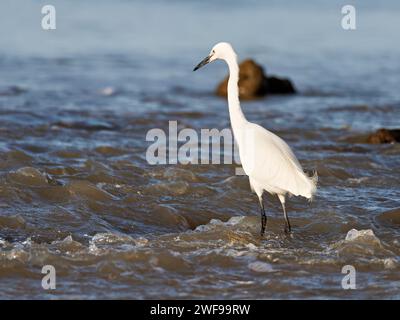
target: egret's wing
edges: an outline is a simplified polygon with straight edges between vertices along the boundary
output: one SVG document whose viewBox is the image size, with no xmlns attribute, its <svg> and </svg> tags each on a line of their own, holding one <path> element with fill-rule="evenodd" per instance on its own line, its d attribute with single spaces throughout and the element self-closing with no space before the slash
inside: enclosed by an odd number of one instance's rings
<svg viewBox="0 0 400 320">
<path fill-rule="evenodd" d="M 304 173 L 300 164 L 288 145 L 280 138 L 271 132 L 256 124 L 248 123 L 241 133 L 239 149 L 240 156 L 244 171 L 248 175 L 260 185 L 265 187 L 266 190 L 272 189 L 281 190 L 296 195 L 301 195 L 310 199 L 315 191 L 315 182 Z"/>
</svg>

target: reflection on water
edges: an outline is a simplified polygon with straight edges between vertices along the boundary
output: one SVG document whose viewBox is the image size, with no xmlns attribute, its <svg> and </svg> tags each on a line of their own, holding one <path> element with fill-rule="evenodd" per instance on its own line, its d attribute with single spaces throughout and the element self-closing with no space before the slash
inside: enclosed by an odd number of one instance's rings
<svg viewBox="0 0 400 320">
<path fill-rule="evenodd" d="M 341 30 L 339 22 L 340 4 L 309 5 L 288 10 L 284 3 L 255 1 L 244 8 L 238 5 L 223 14 L 210 2 L 189 5 L 179 1 L 170 4 L 122 1 L 96 3 L 96 16 L 91 10 L 91 1 L 75 6 L 67 2 L 54 2 L 59 14 L 56 34 L 43 34 L 30 14 L 38 5 L 32 1 L 19 13 L 25 22 L 12 30 L 25 37 L 0 37 L 0 227 L 0 298 L 45 298 L 315 298 L 341 297 L 352 298 L 399 298 L 399 214 L 400 148 L 398 144 L 372 145 L 363 143 L 367 134 L 380 127 L 398 127 L 400 96 L 398 89 L 400 65 L 398 43 L 393 41 L 396 3 L 389 1 L 387 7 L 375 8 L 372 0 L 362 4 L 363 23 L 353 34 Z M 287 204 L 294 231 L 291 237 L 284 236 L 282 215 L 278 199 L 267 197 L 268 226 L 265 239 L 259 238 L 259 219 L 256 197 L 250 193 L 247 177 L 235 176 L 236 165 L 177 165 L 151 166 L 146 161 L 146 133 L 153 128 L 168 129 L 168 121 L 178 121 L 179 128 L 208 129 L 230 127 L 226 101 L 213 95 L 214 87 L 225 75 L 227 67 L 217 63 L 197 74 L 191 72 L 194 65 L 219 40 L 233 41 L 241 58 L 253 57 L 269 71 L 291 78 L 301 93 L 294 96 L 279 96 L 243 103 L 243 108 L 248 118 L 279 134 L 291 145 L 305 169 L 319 171 L 319 190 L 313 203 L 293 198 Z M 57 290 L 49 292 L 40 289 L 41 269 L 44 264 L 53 264 L 57 271 Z M 341 288 L 343 265 L 353 265 L 357 272 L 357 291 L 348 291 Z M 0 10 L 1 23 L 9 27 L 19 21 L 6 14 L 10 10 Z M 276 32 L 276 18 L 290 20 Z M 6 1 L 1 4 L 11 10 L 16 2 Z M 350 229 L 366 230 L 355 236 Z"/>
</svg>

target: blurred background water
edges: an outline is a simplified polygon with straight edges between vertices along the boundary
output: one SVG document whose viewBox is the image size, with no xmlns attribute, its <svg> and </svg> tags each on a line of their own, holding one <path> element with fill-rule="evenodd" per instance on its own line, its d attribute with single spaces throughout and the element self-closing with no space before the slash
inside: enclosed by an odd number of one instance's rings
<svg viewBox="0 0 400 320">
<path fill-rule="evenodd" d="M 1 0 L 0 9 L 0 298 L 395 298 L 400 298 L 399 190 L 400 175 L 399 144 L 371 145 L 364 143 L 364 136 L 381 127 L 394 128 L 399 126 L 400 106 L 400 46 L 398 41 L 400 4 L 396 1 L 306 1 L 192 1 L 51 1 L 56 8 L 57 30 L 45 31 L 41 29 L 41 7 L 49 2 Z M 289 199 L 288 210 L 294 229 L 293 238 L 283 235 L 283 220 L 277 198 L 267 197 L 268 226 L 265 239 L 259 239 L 259 219 L 256 197 L 250 193 L 247 177 L 234 176 L 236 165 L 180 165 L 150 166 L 145 159 L 146 133 L 153 128 L 168 129 L 168 121 L 177 120 L 180 128 L 228 128 L 230 124 L 225 99 L 214 96 L 215 85 L 227 74 L 226 65 L 218 62 L 196 73 L 190 71 L 219 40 L 231 42 L 241 59 L 252 58 L 264 66 L 267 73 L 290 77 L 299 93 L 293 96 L 272 96 L 241 104 L 248 118 L 277 133 L 289 143 L 306 169 L 319 171 L 319 192 L 311 205 L 300 199 Z M 341 28 L 341 7 L 346 4 L 356 5 L 357 30 L 347 32 Z M 41 267 L 46 264 L 55 265 L 57 272 L 57 289 L 49 292 L 41 288 Z M 341 268 L 347 264 L 354 265 L 357 271 L 357 290 L 343 290 Z M 374 234 L 345 239 L 351 228 L 373 230 Z"/>
</svg>

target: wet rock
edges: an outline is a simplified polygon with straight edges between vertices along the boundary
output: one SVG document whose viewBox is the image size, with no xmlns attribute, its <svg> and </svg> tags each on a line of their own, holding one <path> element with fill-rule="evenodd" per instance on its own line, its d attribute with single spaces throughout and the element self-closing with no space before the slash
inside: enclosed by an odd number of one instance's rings
<svg viewBox="0 0 400 320">
<path fill-rule="evenodd" d="M 275 76 L 267 76 L 264 71 L 264 68 L 251 59 L 248 59 L 239 64 L 240 71 L 239 72 L 239 94 L 241 99 L 252 99 L 270 94 L 292 94 L 296 92 L 295 88 L 289 79 L 279 78 Z M 218 96 L 227 96 L 227 88 L 228 76 L 218 85 L 216 92 Z"/>
<path fill-rule="evenodd" d="M 374 234 L 373 230 L 369 229 L 360 230 L 352 229 L 348 231 L 345 239 L 335 243 L 330 247 L 337 250 L 338 257 L 345 260 L 351 259 L 351 261 L 355 261 L 358 259 L 367 259 L 371 261 L 376 260 L 379 264 L 383 264 L 383 259 L 389 258 L 394 256 L 393 252 L 387 249 L 387 246 Z"/>
<path fill-rule="evenodd" d="M 387 129 L 381 128 L 383 129 L 380 129 L 368 136 L 367 141 L 368 143 L 377 144 L 389 143 L 400 142 L 400 129 Z"/>
<path fill-rule="evenodd" d="M 369 229 L 365 230 L 361 230 L 351 229 L 347 234 L 345 240 L 345 241 L 356 242 L 360 242 L 374 244 L 380 245 L 380 241 L 375 235 L 373 231 L 374 230 Z"/>
<path fill-rule="evenodd" d="M 387 225 L 400 226 L 400 208 L 396 208 L 382 213 L 377 217 L 377 220 L 381 223 Z"/>
</svg>

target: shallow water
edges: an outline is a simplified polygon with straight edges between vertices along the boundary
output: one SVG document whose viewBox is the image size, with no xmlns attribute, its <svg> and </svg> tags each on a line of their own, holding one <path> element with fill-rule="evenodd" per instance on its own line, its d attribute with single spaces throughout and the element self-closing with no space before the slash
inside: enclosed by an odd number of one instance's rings
<svg viewBox="0 0 400 320">
<path fill-rule="evenodd" d="M 40 7 L 34 0 L 18 11 L 16 1 L 3 1 L 0 13 L 0 266 L 0 298 L 242 298 L 400 298 L 400 198 L 398 188 L 400 181 L 400 148 L 399 144 L 371 145 L 364 143 L 367 134 L 381 127 L 398 127 L 400 115 L 400 48 L 397 43 L 399 5 L 388 0 L 386 7 L 367 0 L 359 9 L 359 28 L 352 33 L 340 29 L 340 3 L 312 3 L 304 7 L 278 2 L 253 1 L 246 7 L 236 5 L 225 11 L 226 3 L 187 4 L 178 0 L 169 4 L 121 1 L 111 4 L 104 1 L 96 2 L 96 16 L 90 1 L 75 6 L 69 2 L 56 2 L 58 25 L 56 31 L 45 32 L 39 29 Z M 168 130 L 168 121 L 178 121 L 178 129 L 230 128 L 226 100 L 214 96 L 213 89 L 227 71 L 221 62 L 195 73 L 190 70 L 208 51 L 213 43 L 221 40 L 232 41 L 241 59 L 252 56 L 271 73 L 290 77 L 299 91 L 296 96 L 277 96 L 241 103 L 247 117 L 275 132 L 288 142 L 307 171 L 318 170 L 319 188 L 313 203 L 292 197 L 286 204 L 294 231 L 290 237 L 283 234 L 283 219 L 279 203 L 275 197 L 266 197 L 268 221 L 265 239 L 259 237 L 260 224 L 256 196 L 250 192 L 247 177 L 234 175 L 238 164 L 182 165 L 150 165 L 146 160 L 146 133 L 153 128 Z M 50 291 L 42 290 L 43 265 L 54 265 L 57 272 L 57 289 Z M 343 265 L 353 265 L 357 271 L 356 290 L 342 290 Z M 353 238 L 347 233 L 353 229 L 373 231 Z M 6 30 L 13 27 L 18 36 L 8 37 Z M 6 12 L 19 12 L 13 18 Z"/>
</svg>

